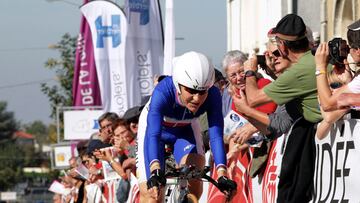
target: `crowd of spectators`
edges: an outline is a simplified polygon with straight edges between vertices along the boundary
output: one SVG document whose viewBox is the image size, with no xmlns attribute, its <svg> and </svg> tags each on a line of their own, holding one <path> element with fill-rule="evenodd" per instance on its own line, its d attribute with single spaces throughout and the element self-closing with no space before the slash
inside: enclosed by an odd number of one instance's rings
<svg viewBox="0 0 360 203">
<path fill-rule="evenodd" d="M 227 148 L 228 169 L 236 167 L 234 160 L 244 156 L 243 161 L 250 165 L 249 170 L 249 179 L 261 174 L 269 151 L 274 140 L 281 136 L 286 136 L 287 144 L 284 152 L 278 187 L 278 202 L 297 202 L 301 199 L 306 202 L 311 200 L 314 190 L 313 178 L 315 167 L 315 139 L 323 139 L 328 133 L 332 124 L 350 111 L 359 109 L 360 103 L 360 79 L 358 75 L 356 66 L 360 63 L 360 19 L 348 27 L 347 39 L 349 44 L 349 56 L 342 61 L 333 64 L 329 64 L 331 50 L 327 42 L 321 43 L 313 56 L 310 50 L 317 46 L 318 42 L 313 40 L 311 30 L 306 26 L 301 17 L 291 13 L 282 18 L 268 34 L 269 39 L 265 53 L 266 64 L 258 64 L 258 59 L 239 50 L 232 50 L 225 54 L 222 63 L 222 70 L 225 74 L 225 78 L 220 70 L 216 70 L 214 85 L 219 88 L 222 95 L 222 110 L 226 129 L 229 124 L 226 119 L 235 113 L 247 122 L 224 134 L 224 138 Z M 69 161 L 70 168 L 60 176 L 61 183 L 70 191 L 65 195 L 55 194 L 54 201 L 71 202 L 126 202 L 130 191 L 130 179 L 136 177 L 136 140 L 139 117 L 143 106 L 137 106 L 128 110 L 121 119 L 116 113 L 106 112 L 99 118 L 100 130 L 87 141 L 78 142 L 79 157 L 72 157 Z M 121 178 L 109 181 L 105 181 L 103 166 L 106 162 Z M 205 148 L 209 150 L 208 135 L 206 122 L 201 122 Z M 89 175 L 85 180 L 77 170 L 81 164 L 88 169 Z M 161 76 L 156 78 L 156 83 L 168 76 Z M 245 193 L 250 188 L 242 187 Z M 230 179 L 237 174 L 229 174 Z M 349 64 L 348 60 L 354 61 Z"/>
</svg>

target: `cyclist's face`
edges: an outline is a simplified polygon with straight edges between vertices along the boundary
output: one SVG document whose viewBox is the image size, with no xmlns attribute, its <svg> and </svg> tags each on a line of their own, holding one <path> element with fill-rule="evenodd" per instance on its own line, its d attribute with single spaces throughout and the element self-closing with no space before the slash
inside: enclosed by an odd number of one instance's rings
<svg viewBox="0 0 360 203">
<path fill-rule="evenodd" d="M 183 104 L 189 110 L 194 113 L 198 112 L 197 111 L 207 98 L 208 92 L 207 90 L 202 91 L 198 91 L 184 86 L 180 85 L 180 98 Z"/>
</svg>

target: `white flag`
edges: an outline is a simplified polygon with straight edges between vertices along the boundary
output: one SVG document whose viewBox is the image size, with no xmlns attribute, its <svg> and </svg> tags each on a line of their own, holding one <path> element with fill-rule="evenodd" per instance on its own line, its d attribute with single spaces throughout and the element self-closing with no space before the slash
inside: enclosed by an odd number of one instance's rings
<svg viewBox="0 0 360 203">
<path fill-rule="evenodd" d="M 165 39 L 164 48 L 164 65 L 163 74 L 166 75 L 172 75 L 172 59 L 174 58 L 175 54 L 175 28 L 174 24 L 173 5 L 173 0 L 166 0 L 165 24 L 165 28 L 164 41 Z"/>
<path fill-rule="evenodd" d="M 95 63 L 96 63 L 99 84 L 104 111 L 109 111 L 117 113 L 121 116 L 123 115 L 129 106 L 129 97 L 128 95 L 129 91 L 126 80 L 125 57 L 125 51 L 127 28 L 127 21 L 125 16 L 121 9 L 115 4 L 108 1 L 99 0 L 97 1 L 91 1 L 80 8 L 90 26 L 94 48 Z"/>
<path fill-rule="evenodd" d="M 142 99 L 151 94 L 154 87 L 153 82 L 153 76 L 156 75 L 162 74 L 163 66 L 163 46 L 162 23 L 158 0 L 125 0 L 125 10 L 128 20 L 128 28 L 126 52 L 126 66 L 128 71 L 126 76 L 127 82 L 130 86 L 131 91 L 129 91 L 129 107 L 135 106 L 140 104 Z"/>
</svg>

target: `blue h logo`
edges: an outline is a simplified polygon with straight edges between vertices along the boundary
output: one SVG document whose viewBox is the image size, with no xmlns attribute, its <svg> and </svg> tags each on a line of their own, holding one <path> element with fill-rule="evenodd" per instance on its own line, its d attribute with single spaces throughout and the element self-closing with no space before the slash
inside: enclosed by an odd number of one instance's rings
<svg viewBox="0 0 360 203">
<path fill-rule="evenodd" d="M 129 0 L 129 4 L 130 12 L 136 12 L 140 13 L 140 25 L 144 25 L 148 24 L 149 20 L 149 14 L 150 0 Z"/>
<path fill-rule="evenodd" d="M 112 47 L 114 48 L 121 44 L 120 27 L 120 15 L 112 15 L 111 18 L 111 26 L 103 26 L 102 23 L 102 17 L 100 16 L 96 19 L 95 23 L 97 31 L 97 42 L 96 47 L 99 48 L 103 48 L 104 46 L 104 37 L 112 37 Z"/>
</svg>

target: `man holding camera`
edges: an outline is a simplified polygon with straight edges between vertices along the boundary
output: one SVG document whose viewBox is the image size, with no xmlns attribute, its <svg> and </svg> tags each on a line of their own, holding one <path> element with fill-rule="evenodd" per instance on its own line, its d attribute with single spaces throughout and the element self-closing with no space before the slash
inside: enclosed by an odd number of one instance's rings
<svg viewBox="0 0 360 203">
<path fill-rule="evenodd" d="M 338 108 L 337 100 L 349 100 L 344 104 L 340 104 L 339 107 L 344 108 L 348 108 L 354 105 L 350 100 L 352 98 L 356 99 L 360 91 L 360 76 L 356 75 L 352 81 L 345 85 L 339 88 L 333 93 L 332 93 L 328 84 L 328 80 L 326 76 L 327 70 L 327 66 L 329 62 L 329 55 L 331 56 L 330 60 L 331 59 L 338 56 L 334 56 L 334 48 L 330 47 L 328 43 L 322 43 L 318 48 L 315 55 L 316 65 L 316 78 L 318 90 L 319 97 L 322 107 L 324 111 L 332 111 Z M 360 64 L 360 20 L 359 20 L 348 26 L 347 36 L 349 45 L 349 50 L 346 55 L 349 53 L 353 59 L 355 64 Z M 334 64 L 334 70 L 340 77 L 347 74 L 351 73 L 351 69 L 349 68 L 349 64 L 346 59 L 343 59 L 343 64 L 342 61 Z M 349 94 L 345 97 L 340 95 L 344 93 L 352 93 L 354 94 Z M 343 49 L 339 51 L 346 50 L 347 49 Z M 347 104 L 348 106 L 344 105 Z"/>
<path fill-rule="evenodd" d="M 318 106 L 316 85 L 314 72 L 315 68 L 314 58 L 311 54 L 308 40 L 306 36 L 306 27 L 301 17 L 294 14 L 288 14 L 278 22 L 273 31 L 275 35 L 281 57 L 287 59 L 291 62 L 291 66 L 287 69 L 272 83 L 262 89 L 256 88 L 256 81 L 254 76 L 257 70 L 257 61 L 255 57 L 245 62 L 246 92 L 248 103 L 254 107 L 272 101 L 280 105 L 290 102 L 294 102 L 294 106 L 304 117 L 295 122 L 289 137 L 283 158 L 278 187 L 278 202 L 299 202 L 299 200 L 306 202 L 310 201 L 312 197 L 313 187 L 313 178 L 315 163 L 315 145 L 314 138 L 315 132 L 314 125 L 322 119 Z"/>
</svg>

